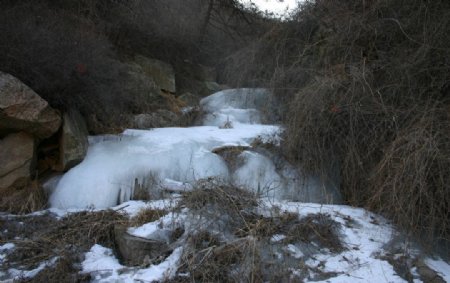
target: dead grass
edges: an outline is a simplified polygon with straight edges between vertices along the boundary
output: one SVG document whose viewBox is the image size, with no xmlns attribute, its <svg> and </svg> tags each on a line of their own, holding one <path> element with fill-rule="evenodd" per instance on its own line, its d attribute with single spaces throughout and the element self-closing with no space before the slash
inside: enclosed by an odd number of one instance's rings
<svg viewBox="0 0 450 283">
<path fill-rule="evenodd" d="M 179 270 L 189 272 L 189 277 L 182 278 L 178 277 L 174 282 L 235 282 L 247 277 L 249 275 L 244 273 L 238 274 L 242 277 L 233 276 L 233 269 L 238 268 L 237 266 L 243 264 L 247 255 L 251 254 L 251 240 L 247 239 L 240 239 L 230 243 L 224 243 L 218 246 L 218 241 L 214 237 L 210 238 L 205 232 L 192 236 L 190 241 L 194 246 L 183 254 L 183 261 Z"/>
<path fill-rule="evenodd" d="M 129 226 L 136 227 L 141 226 L 146 223 L 153 222 L 159 219 L 168 213 L 168 211 L 160 209 L 156 209 L 148 208 L 149 209 L 144 209 L 140 210 L 138 214 L 132 218 L 131 218 L 129 222 Z"/>
<path fill-rule="evenodd" d="M 228 168 L 232 171 L 233 171 L 239 167 L 243 162 L 244 161 L 239 158 L 239 155 L 245 150 L 251 149 L 249 148 L 251 147 L 240 146 L 227 146 L 223 147 L 217 148 L 213 150 L 213 153 L 217 154 L 222 157 L 222 158 L 227 164 Z"/>
<path fill-rule="evenodd" d="M 54 266 L 46 268 L 40 272 L 34 277 L 31 279 L 25 280 L 20 281 L 23 282 L 37 282 L 35 283 L 44 282 L 51 283 L 70 282 L 85 283 L 91 282 L 91 278 L 90 274 L 81 274 L 74 266 L 74 262 L 78 261 L 76 258 L 72 258 L 68 255 L 61 257 Z"/>
<path fill-rule="evenodd" d="M 80 254 L 87 251 L 93 245 L 97 243 L 112 248 L 114 247 L 114 225 L 125 221 L 125 217 L 117 212 L 109 210 L 107 211 L 74 213 L 60 220 L 56 220 L 51 215 L 36 216 L 16 219 L 3 222 L 2 225 L 6 225 L 9 229 L 14 228 L 2 241 L 15 243 L 16 247 L 14 252 L 8 255 L 6 264 L 4 264 L 3 268 L 19 267 L 29 269 L 34 268 L 44 261 L 48 261 L 56 257 L 59 257 L 57 264 L 53 268 L 54 272 L 60 272 L 62 273 L 43 274 L 44 278 L 70 278 L 71 274 L 66 274 L 66 271 L 74 269 L 67 267 L 67 262 L 71 262 L 74 258 L 77 259 Z M 17 220 L 21 220 L 22 224 Z"/>
<path fill-rule="evenodd" d="M 229 213 L 234 215 L 239 214 L 240 211 L 253 208 L 258 205 L 256 196 L 250 192 L 236 187 L 216 179 L 210 178 L 211 179 L 200 180 L 196 185 L 195 189 L 184 194 L 180 205 L 195 211 L 205 210 L 209 206 L 214 206 L 216 211 L 220 211 L 222 213 Z"/>
<path fill-rule="evenodd" d="M 378 0 L 374 1 L 322 1 L 306 2 L 303 9 L 291 23 L 273 29 L 255 52 L 266 56 L 251 58 L 262 58 L 270 63 L 255 62 L 260 66 L 269 67 L 274 63 L 269 55 L 277 53 L 276 63 L 267 79 L 286 107 L 284 119 L 287 126 L 283 147 L 286 156 L 314 174 L 329 178 L 335 167 L 340 172 L 342 192 L 346 201 L 351 205 L 368 207 L 389 217 L 425 243 L 443 242 L 449 248 L 450 240 L 450 216 L 448 208 L 450 204 L 450 176 L 449 172 L 450 144 L 448 136 L 450 120 L 449 109 L 450 66 L 445 63 L 450 55 L 449 1 L 420 1 Z"/>
<path fill-rule="evenodd" d="M 298 214 L 292 213 L 284 213 L 277 217 L 265 217 L 253 215 L 246 215 L 246 222 L 247 225 L 236 230 L 236 235 L 243 237 L 250 236 L 258 238 L 263 238 L 267 239 L 276 234 L 282 234 L 287 237 L 281 241 L 287 244 L 294 244 L 300 242 L 308 244 L 316 244 L 321 247 L 327 248 L 333 252 L 340 252 L 345 249 L 340 240 L 339 233 L 340 224 L 333 221 L 329 215 L 323 214 L 311 214 L 299 219 Z"/>
<path fill-rule="evenodd" d="M 33 181 L 30 185 L 23 189 L 19 189 L 12 188 L 5 190 L 1 190 L 0 211 L 8 212 L 14 214 L 26 214 L 44 209 L 47 207 L 48 197 L 41 186 L 38 185 L 37 181 Z"/>
<path fill-rule="evenodd" d="M 189 275 L 184 277 L 180 275 L 168 282 L 299 282 L 308 275 L 308 267 L 298 267 L 298 260 L 292 260 L 288 263 L 283 261 L 288 260 L 289 255 L 278 261 L 276 254 L 283 251 L 283 247 L 289 244 L 326 248 L 333 252 L 339 252 L 345 249 L 340 240 L 339 233 L 340 225 L 332 220 L 329 215 L 323 214 L 308 215 L 302 218 L 296 213 L 281 213 L 274 211 L 272 217 L 261 216 L 255 209 L 258 205 L 255 196 L 244 190 L 225 185 L 216 179 L 202 180 L 193 191 L 184 194 L 180 206 L 189 209 L 193 215 L 192 219 L 201 219 L 199 231 L 189 235 L 182 258 L 182 264 L 177 273 Z M 269 240 L 276 234 L 281 234 L 287 236 L 277 246 Z M 293 275 L 291 268 L 295 266 L 295 270 L 302 269 L 302 274 Z M 322 274 L 326 279 L 328 274 Z"/>
</svg>

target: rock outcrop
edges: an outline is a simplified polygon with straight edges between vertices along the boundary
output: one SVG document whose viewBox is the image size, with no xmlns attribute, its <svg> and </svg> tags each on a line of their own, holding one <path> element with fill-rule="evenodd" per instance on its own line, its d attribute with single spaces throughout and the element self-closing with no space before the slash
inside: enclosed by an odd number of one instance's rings
<svg viewBox="0 0 450 283">
<path fill-rule="evenodd" d="M 36 160 L 35 151 L 35 142 L 32 136 L 23 132 L 18 133 L 14 133 L 7 136 L 0 140 L 0 158 L 1 162 L 0 169 L 0 188 L 8 188 L 14 186 L 19 187 L 23 187 L 29 182 L 32 168 L 34 168 L 35 158 Z"/>
<path fill-rule="evenodd" d="M 60 152 L 60 160 L 58 168 L 62 171 L 66 171 L 78 164 L 83 160 L 87 152 L 88 146 L 88 133 L 86 125 L 84 119 L 78 111 L 74 110 L 71 110 L 63 114 L 63 123 L 61 137 L 59 146 Z"/>
<path fill-rule="evenodd" d="M 175 73 L 173 68 L 171 65 L 159 60 L 146 57 L 139 55 L 135 57 L 135 64 L 139 65 L 143 73 L 148 76 L 149 79 L 153 81 L 157 89 L 162 90 L 173 93 L 177 92 L 176 91 L 175 78 Z"/>
<path fill-rule="evenodd" d="M 185 61 L 180 65 L 179 69 L 176 74 L 177 82 L 176 80 L 178 94 L 182 95 L 186 93 L 191 93 L 197 95 L 200 99 L 213 93 L 225 88 L 216 82 L 217 74 L 214 68 L 201 65 L 202 64 L 195 64 L 189 61 Z"/>
<path fill-rule="evenodd" d="M 50 107 L 48 103 L 44 100 L 31 89 L 16 78 L 8 74 L 0 72 L 0 135 L 4 135 L 15 132 L 24 131 L 31 134 L 40 139 L 49 137 L 57 131 L 61 124 L 61 118 L 57 111 Z"/>
<path fill-rule="evenodd" d="M 165 110 L 157 110 L 156 112 L 148 114 L 138 114 L 133 117 L 133 127 L 139 129 L 144 129 L 160 127 L 167 127 L 174 126 L 178 120 L 178 116 L 172 112 Z"/>
</svg>

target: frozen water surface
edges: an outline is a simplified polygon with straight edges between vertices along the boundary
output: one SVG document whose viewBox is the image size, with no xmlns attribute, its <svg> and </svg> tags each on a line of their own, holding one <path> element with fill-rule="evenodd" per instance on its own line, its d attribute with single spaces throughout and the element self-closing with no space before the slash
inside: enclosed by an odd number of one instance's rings
<svg viewBox="0 0 450 283">
<path fill-rule="evenodd" d="M 91 137 L 89 150 L 83 162 L 68 172 L 58 181 L 53 180 L 54 191 L 50 199 L 51 206 L 58 208 L 106 208 L 128 200 L 132 197 L 135 182 L 144 183 L 146 178 L 153 177 L 163 187 L 173 187 L 177 184 L 186 184 L 177 188 L 185 187 L 200 179 L 211 177 L 217 177 L 274 198 L 282 198 L 291 187 L 298 187 L 299 183 L 293 183 L 286 179 L 300 179 L 292 175 L 288 177 L 279 172 L 269 157 L 259 153 L 248 151 L 242 152 L 243 165 L 232 173 L 222 157 L 213 153 L 213 149 L 221 147 L 244 146 L 249 147 L 255 139 L 265 142 L 278 143 L 281 127 L 274 125 L 261 125 L 261 111 L 267 110 L 270 92 L 264 89 L 233 89 L 219 92 L 203 99 L 201 103 L 204 114 L 204 126 L 184 128 L 161 128 L 145 130 L 128 129 L 120 135 L 112 135 Z M 308 199 L 308 201 L 318 201 L 318 199 Z"/>
</svg>

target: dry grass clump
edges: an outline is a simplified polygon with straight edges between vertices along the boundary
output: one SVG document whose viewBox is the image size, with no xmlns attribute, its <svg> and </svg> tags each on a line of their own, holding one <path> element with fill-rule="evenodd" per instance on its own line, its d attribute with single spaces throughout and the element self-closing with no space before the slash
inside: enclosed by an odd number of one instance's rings
<svg viewBox="0 0 450 283">
<path fill-rule="evenodd" d="M 222 157 L 222 158 L 226 163 L 228 167 L 231 171 L 233 171 L 239 167 L 244 161 L 243 159 L 239 158 L 240 154 L 244 151 L 250 149 L 250 147 L 242 146 L 226 146 L 218 148 L 217 148 L 213 150 L 213 153 L 217 154 Z"/>
<path fill-rule="evenodd" d="M 146 223 L 153 222 L 159 219 L 168 213 L 168 211 L 161 209 L 157 209 L 147 208 L 149 209 L 144 209 L 140 210 L 138 214 L 132 218 L 131 218 L 129 222 L 129 226 L 131 226 L 136 227 L 141 226 Z"/>
<path fill-rule="evenodd" d="M 315 243 L 322 247 L 327 248 L 333 252 L 341 252 L 344 248 L 338 234 L 338 230 L 340 226 L 337 222 L 333 221 L 329 215 L 321 214 L 310 214 L 303 218 L 297 223 L 286 227 L 287 229 L 287 238 L 282 241 L 288 242 L 297 242 L 299 241 L 309 243 Z"/>
<path fill-rule="evenodd" d="M 37 282 L 35 283 L 44 282 L 50 283 L 69 282 L 86 283 L 91 282 L 91 278 L 90 274 L 82 274 L 75 268 L 73 263 L 78 260 L 74 258 L 67 255 L 58 259 L 54 266 L 48 267 L 41 271 L 34 277 L 30 279 L 24 279 L 19 282 Z"/>
<path fill-rule="evenodd" d="M 37 181 L 33 181 L 32 184 L 22 189 L 18 190 L 13 187 L 9 189 L 3 190 L 1 192 L 0 207 L 0 211 L 8 212 L 14 214 L 27 214 L 32 212 L 41 210 L 46 208 L 48 203 L 48 197 L 43 188 L 37 185 Z"/>
<path fill-rule="evenodd" d="M 28 269 L 35 268 L 44 261 L 49 261 L 55 257 L 59 257 L 58 262 L 54 268 L 64 273 L 67 269 L 64 264 L 64 261 L 71 262 L 71 260 L 78 257 L 81 253 L 85 252 L 93 245 L 97 243 L 112 248 L 114 247 L 114 226 L 125 221 L 125 216 L 115 211 L 108 210 L 97 212 L 83 212 L 71 214 L 61 220 L 57 220 L 48 215 L 28 217 L 21 219 L 24 224 L 19 225 L 20 223 L 9 220 L 2 223 L 10 228 L 16 228 L 3 241 L 13 242 L 16 246 L 14 252 L 8 255 L 4 268 L 9 268 L 13 267 L 23 269 Z M 52 278 L 64 278 L 69 274 L 54 274 Z"/>
<path fill-rule="evenodd" d="M 199 223 L 199 225 L 207 225 L 212 229 L 219 229 L 225 233 L 235 230 L 238 227 L 246 226 L 244 215 L 255 209 L 258 203 L 255 195 L 245 190 L 228 185 L 217 180 L 204 180 L 197 183 L 197 188 L 190 192 L 185 193 L 179 205 L 190 209 L 190 213 L 192 213 Z"/>
<path fill-rule="evenodd" d="M 219 180 L 210 178 L 208 179 L 198 181 L 193 191 L 191 191 L 184 194 L 180 205 L 188 208 L 196 212 L 208 210 L 210 208 L 221 213 L 225 213 L 238 216 L 242 211 L 254 208 L 258 205 L 257 199 L 255 195 L 248 191 L 228 184 Z"/>
<path fill-rule="evenodd" d="M 341 252 L 344 248 L 339 237 L 339 230 L 340 226 L 338 222 L 333 221 L 329 215 L 323 214 L 311 214 L 299 219 L 298 215 L 294 213 L 284 213 L 277 217 L 267 217 L 252 215 L 247 215 L 245 218 L 247 225 L 236 231 L 236 235 L 241 237 L 250 236 L 261 238 L 269 238 L 276 234 L 282 234 L 287 237 L 281 241 L 286 244 L 303 243 L 310 244 L 314 243 L 321 247 L 326 248 L 333 252 Z"/>
<path fill-rule="evenodd" d="M 257 276 L 257 265 L 250 266 L 247 270 L 243 267 L 250 263 L 248 257 L 252 254 L 252 244 L 255 244 L 253 240 L 247 239 L 239 239 L 233 242 L 219 244 L 218 239 L 204 231 L 190 237 L 189 241 L 190 245 L 183 255 L 182 262 L 179 271 L 189 272 L 189 277 L 180 277 L 175 278 L 174 282 L 235 282 L 243 280 L 245 277 L 249 282 L 253 282 L 252 277 Z M 235 273 L 239 270 L 238 274 Z"/>
</svg>

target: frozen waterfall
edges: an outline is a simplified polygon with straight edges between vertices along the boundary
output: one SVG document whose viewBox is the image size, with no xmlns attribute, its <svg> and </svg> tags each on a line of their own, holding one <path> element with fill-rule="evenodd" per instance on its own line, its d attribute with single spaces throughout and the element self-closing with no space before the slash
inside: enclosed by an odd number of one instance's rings
<svg viewBox="0 0 450 283">
<path fill-rule="evenodd" d="M 317 179 L 310 177 L 306 178 L 286 162 L 277 157 L 275 162 L 272 154 L 253 148 L 252 144 L 257 138 L 259 142 L 279 144 L 279 135 L 282 130 L 280 126 L 260 124 L 271 110 L 267 108 L 271 95 L 267 89 L 231 89 L 216 93 L 203 99 L 200 104 L 205 114 L 203 118 L 203 126 L 184 128 L 160 128 L 145 130 L 136 130 L 130 129 L 117 136 L 101 136 L 91 137 L 88 153 L 83 162 L 66 173 L 57 183 L 50 198 L 51 206 L 61 208 L 106 208 L 131 199 L 136 183 L 143 184 L 152 177 L 152 186 L 167 187 L 167 184 L 179 184 L 182 189 L 188 188 L 198 180 L 210 177 L 215 177 L 258 193 L 263 197 L 318 202 L 334 203 L 339 201 L 339 195 L 336 188 L 324 188 Z M 216 153 L 217 149 L 234 147 L 244 148 L 239 155 L 239 166 L 230 166 L 224 158 Z"/>
</svg>

